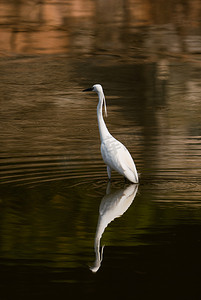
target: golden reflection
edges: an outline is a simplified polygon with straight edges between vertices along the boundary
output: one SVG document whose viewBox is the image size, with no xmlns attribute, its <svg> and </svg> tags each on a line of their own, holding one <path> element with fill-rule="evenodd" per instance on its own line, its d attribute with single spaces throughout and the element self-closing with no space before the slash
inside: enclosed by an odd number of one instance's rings
<svg viewBox="0 0 201 300">
<path fill-rule="evenodd" d="M 100 250 L 100 244 L 101 238 L 107 226 L 111 222 L 116 218 L 122 216 L 128 209 L 132 203 L 135 198 L 138 189 L 138 185 L 132 184 L 127 187 L 123 189 L 120 189 L 114 192 L 110 193 L 110 182 L 109 182 L 106 190 L 106 194 L 103 198 L 100 204 L 99 211 L 99 217 L 96 232 L 94 243 L 94 248 L 96 257 L 92 267 L 90 267 L 90 270 L 95 273 L 100 268 L 103 257 L 103 253 L 104 245 Z"/>
<path fill-rule="evenodd" d="M 197 0 L 180 1 L 179 3 L 170 3 L 163 1 L 140 0 L 136 1 L 130 0 L 126 1 L 120 0 L 99 1 L 87 0 L 54 1 L 48 0 L 38 1 L 2 1 L 0 5 L 0 55 L 23 54 L 29 54 L 82 53 L 90 55 L 96 51 L 108 51 L 114 54 L 132 56 L 137 54 L 137 50 L 142 48 L 151 55 L 151 52 L 156 51 L 175 53 L 192 53 L 196 54 L 200 52 L 201 40 L 200 36 L 201 22 L 200 16 L 201 10 L 201 2 Z"/>
</svg>

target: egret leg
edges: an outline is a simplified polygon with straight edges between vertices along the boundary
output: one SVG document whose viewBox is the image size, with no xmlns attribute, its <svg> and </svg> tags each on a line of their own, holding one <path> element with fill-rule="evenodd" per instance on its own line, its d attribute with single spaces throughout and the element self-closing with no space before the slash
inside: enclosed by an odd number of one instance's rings
<svg viewBox="0 0 201 300">
<path fill-rule="evenodd" d="M 111 191 L 111 182 L 109 179 L 106 190 L 106 195 L 109 195 Z"/>
<path fill-rule="evenodd" d="M 109 180 L 111 180 L 111 169 L 107 164 L 107 172 Z"/>
</svg>

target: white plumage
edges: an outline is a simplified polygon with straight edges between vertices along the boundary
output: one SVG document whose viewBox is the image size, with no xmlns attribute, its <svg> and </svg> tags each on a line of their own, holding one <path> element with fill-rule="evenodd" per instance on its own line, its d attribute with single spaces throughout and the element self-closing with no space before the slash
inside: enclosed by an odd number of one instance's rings
<svg viewBox="0 0 201 300">
<path fill-rule="evenodd" d="M 114 170 L 118 172 L 126 178 L 133 183 L 138 183 L 138 176 L 135 164 L 129 152 L 125 146 L 120 142 L 113 137 L 109 132 L 104 121 L 102 113 L 102 108 L 104 103 L 105 111 L 106 115 L 107 114 L 105 97 L 103 91 L 101 84 L 96 84 L 92 87 L 83 91 L 94 91 L 98 94 L 99 102 L 97 108 L 97 116 L 100 135 L 101 145 L 101 153 L 104 161 L 107 166 L 107 171 L 109 179 L 110 181 L 111 177 L 111 171 Z"/>
</svg>

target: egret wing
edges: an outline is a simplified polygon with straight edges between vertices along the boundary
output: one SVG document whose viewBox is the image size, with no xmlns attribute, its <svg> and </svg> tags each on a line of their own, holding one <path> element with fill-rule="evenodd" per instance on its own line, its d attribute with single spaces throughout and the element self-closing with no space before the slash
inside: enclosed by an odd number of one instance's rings
<svg viewBox="0 0 201 300">
<path fill-rule="evenodd" d="M 138 181 L 138 177 L 136 168 L 133 160 L 129 152 L 125 146 L 117 140 L 116 139 L 112 137 L 102 142 L 101 147 L 101 151 L 104 162 L 112 169 L 115 170 L 133 182 L 137 182 Z"/>
<path fill-rule="evenodd" d="M 105 140 L 101 143 L 101 153 L 104 161 L 111 169 L 118 170 L 119 166 L 120 168 L 119 156 L 118 154 L 121 147 L 120 143 L 115 139 L 113 137 Z"/>
<path fill-rule="evenodd" d="M 123 170 L 123 175 L 127 178 L 132 182 L 137 183 L 138 181 L 138 176 L 135 164 L 129 152 L 125 146 L 123 145 L 121 146 L 123 146 L 120 150 L 118 154 L 119 154 L 119 159 L 121 166 L 121 167 Z"/>
<path fill-rule="evenodd" d="M 135 166 L 132 158 L 126 147 L 124 145 L 114 138 L 110 138 L 102 142 L 101 147 L 101 151 L 104 162 L 108 165 L 113 169 L 119 171 L 121 174 L 124 170 L 124 168 L 128 168 L 132 171 L 134 172 L 135 170 Z"/>
</svg>

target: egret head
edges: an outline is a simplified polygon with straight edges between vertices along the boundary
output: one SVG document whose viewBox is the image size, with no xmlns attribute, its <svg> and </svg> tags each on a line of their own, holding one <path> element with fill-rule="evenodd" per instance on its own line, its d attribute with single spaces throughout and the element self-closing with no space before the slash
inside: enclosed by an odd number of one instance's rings
<svg viewBox="0 0 201 300">
<path fill-rule="evenodd" d="M 83 92 L 92 91 L 96 92 L 98 94 L 99 98 L 99 104 L 100 102 L 101 100 L 101 103 L 104 103 L 105 113 L 106 117 L 107 116 L 107 112 L 106 103 L 105 97 L 104 95 L 102 86 L 100 84 L 96 84 L 94 85 L 90 88 L 83 90 Z"/>
<path fill-rule="evenodd" d="M 103 90 L 101 85 L 100 84 L 96 84 L 94 85 L 90 88 L 83 90 L 83 92 L 89 91 L 93 91 L 97 93 L 103 93 Z"/>
</svg>

